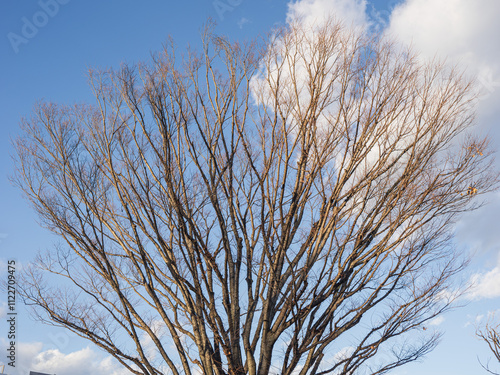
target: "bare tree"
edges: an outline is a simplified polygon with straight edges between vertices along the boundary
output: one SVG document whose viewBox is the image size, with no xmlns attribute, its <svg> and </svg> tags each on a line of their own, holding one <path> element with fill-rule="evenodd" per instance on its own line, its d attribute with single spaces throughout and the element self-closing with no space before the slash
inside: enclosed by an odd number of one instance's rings
<svg viewBox="0 0 500 375">
<path fill-rule="evenodd" d="M 496 361 L 500 362 L 500 323 L 493 323 L 493 316 L 492 319 L 481 328 L 478 328 L 476 331 L 477 336 L 487 344 Z M 498 375 L 500 373 L 494 371 L 490 368 L 489 363 L 484 364 L 480 362 L 482 367 L 489 372 L 494 375 Z"/>
<path fill-rule="evenodd" d="M 477 207 L 476 197 L 493 189 L 498 180 L 486 142 L 469 134 L 473 118 L 473 85 L 457 72 L 442 65 L 424 63 L 410 51 L 367 33 L 350 31 L 333 22 L 311 29 L 295 25 L 276 33 L 264 47 L 240 45 L 206 31 L 202 53 L 190 52 L 179 61 L 170 45 L 150 63 L 90 74 L 97 105 L 65 106 L 42 102 L 22 124 L 26 134 L 16 141 L 18 174 L 15 178 L 47 228 L 61 237 L 62 245 L 38 259 L 25 273 L 22 292 L 43 322 L 63 326 L 106 350 L 134 374 L 362 374 L 380 374 L 419 358 L 433 349 L 441 335 L 426 323 L 450 307 L 452 276 L 464 266 L 452 244 L 452 224 L 459 214 Z"/>
</svg>

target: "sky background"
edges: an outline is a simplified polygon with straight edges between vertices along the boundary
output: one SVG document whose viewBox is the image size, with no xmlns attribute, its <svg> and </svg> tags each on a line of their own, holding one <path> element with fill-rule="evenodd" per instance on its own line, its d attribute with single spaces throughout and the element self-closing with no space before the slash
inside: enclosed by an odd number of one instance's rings
<svg viewBox="0 0 500 375">
<path fill-rule="evenodd" d="M 22 116 L 28 116 L 34 104 L 40 99 L 68 104 L 94 101 L 85 76 L 90 67 L 107 68 L 148 59 L 151 52 L 159 50 L 170 35 L 182 52 L 188 45 L 196 48 L 200 43 L 200 31 L 210 17 L 217 22 L 216 32 L 239 40 L 263 37 L 274 27 L 282 25 L 296 18 L 320 22 L 330 13 L 349 25 L 371 26 L 412 45 L 424 58 L 446 59 L 447 63 L 460 65 L 477 78 L 480 95 L 477 111 L 476 132 L 489 135 L 494 148 L 500 151 L 500 42 L 500 0 L 305 0 L 288 2 L 284 0 L 205 0 L 201 1 L 61 0 L 0 0 L 0 279 L 6 280 L 7 260 L 15 259 L 19 268 L 34 258 L 38 251 L 50 248 L 56 239 L 38 226 L 34 213 L 8 178 L 13 173 L 11 140 L 19 134 L 19 122 Z M 464 306 L 445 315 L 432 323 L 445 333 L 440 346 L 421 362 L 410 364 L 394 371 L 397 375 L 457 375 L 486 374 L 478 362 L 478 357 L 485 363 L 490 356 L 486 346 L 475 337 L 475 325 L 485 321 L 500 305 L 500 194 L 488 195 L 489 205 L 467 215 L 457 224 L 456 233 L 459 250 L 471 255 L 471 264 L 462 277 L 475 282 L 475 288 L 461 301 Z M 126 374 L 112 359 L 85 341 L 58 328 L 44 326 L 31 319 L 27 309 L 18 301 L 17 354 L 16 369 L 6 367 L 5 373 L 24 375 L 33 370 L 64 375 L 119 375 Z M 0 360 L 5 363 L 7 331 L 6 312 L 6 296 L 3 292 L 0 299 Z"/>
</svg>

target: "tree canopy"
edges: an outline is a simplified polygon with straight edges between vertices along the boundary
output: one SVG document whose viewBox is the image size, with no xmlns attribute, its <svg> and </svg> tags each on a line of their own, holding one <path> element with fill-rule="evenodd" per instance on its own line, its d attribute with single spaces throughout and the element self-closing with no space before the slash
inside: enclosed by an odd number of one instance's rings
<svg viewBox="0 0 500 375">
<path fill-rule="evenodd" d="M 40 216 L 42 224 L 63 240 L 54 250 L 41 255 L 24 274 L 21 293 L 42 321 L 62 326 L 100 346 L 134 374 L 380 374 L 423 356 L 435 347 L 440 334 L 427 323 L 451 306 L 453 277 L 464 265 L 453 244 L 453 224 L 460 213 L 479 207 L 478 196 L 494 189 L 498 181 L 487 140 L 473 135 L 474 85 L 459 72 L 436 62 L 424 62 L 411 51 L 381 37 L 330 22 L 316 29 L 295 25 L 274 33 L 264 45 L 235 43 L 206 29 L 201 52 L 189 51 L 181 58 L 172 43 L 146 63 L 122 66 L 119 70 L 92 71 L 89 80 L 97 103 L 79 105 L 37 104 L 31 116 L 21 122 L 25 134 L 16 140 L 18 173 L 14 178 Z"/>
</svg>

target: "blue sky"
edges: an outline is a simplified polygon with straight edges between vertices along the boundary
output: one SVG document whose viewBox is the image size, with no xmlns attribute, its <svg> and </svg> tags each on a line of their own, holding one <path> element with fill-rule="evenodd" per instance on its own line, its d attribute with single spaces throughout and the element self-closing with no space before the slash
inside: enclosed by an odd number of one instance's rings
<svg viewBox="0 0 500 375">
<path fill-rule="evenodd" d="M 90 67 L 117 67 L 122 63 L 148 59 L 150 52 L 159 50 L 168 36 L 172 36 L 181 51 L 188 45 L 199 46 L 201 28 L 210 16 L 217 22 L 217 32 L 235 39 L 251 39 L 259 35 L 264 36 L 273 26 L 285 24 L 289 18 L 298 15 L 320 20 L 326 14 L 332 13 L 347 23 L 377 25 L 405 43 L 410 43 L 425 57 L 446 58 L 449 63 L 462 64 L 472 74 L 477 76 L 481 93 L 478 109 L 477 130 L 491 135 L 493 146 L 500 150 L 500 131 L 498 127 L 500 95 L 500 49 L 497 38 L 499 34 L 500 0 L 301 0 L 291 6 L 287 0 L 208 0 L 198 1 L 64 0 L 2 0 L 0 4 L 0 276 L 5 279 L 6 261 L 16 259 L 19 265 L 31 261 L 38 251 L 48 248 L 56 240 L 39 227 L 34 214 L 7 178 L 12 174 L 11 141 L 18 133 L 20 117 L 28 115 L 34 103 L 41 99 L 61 103 L 92 102 L 91 92 L 87 85 L 86 71 Z M 441 345 L 423 361 L 395 370 L 394 374 L 463 375 L 484 373 L 476 357 L 486 360 L 489 355 L 487 348 L 474 337 L 474 322 L 486 319 L 488 313 L 500 308 L 500 233 L 498 226 L 500 219 L 500 196 L 491 193 L 489 206 L 468 215 L 457 225 L 457 238 L 461 250 L 471 254 L 472 262 L 463 279 L 477 281 L 477 286 L 463 302 L 465 306 L 450 313 L 433 323 L 445 332 Z M 18 361 L 20 368 L 5 368 L 8 374 L 27 374 L 29 369 L 64 374 L 86 374 L 91 369 L 97 374 L 122 374 L 111 360 L 84 341 L 55 328 L 42 326 L 29 318 L 28 310 L 18 303 Z M 0 361 L 4 361 L 6 332 L 5 297 L 0 298 Z"/>
</svg>

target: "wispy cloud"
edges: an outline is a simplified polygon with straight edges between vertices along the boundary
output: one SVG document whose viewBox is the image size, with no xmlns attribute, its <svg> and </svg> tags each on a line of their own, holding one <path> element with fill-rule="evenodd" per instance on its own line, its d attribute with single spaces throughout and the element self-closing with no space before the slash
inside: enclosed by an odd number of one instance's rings
<svg viewBox="0 0 500 375">
<path fill-rule="evenodd" d="M 442 316 L 439 316 L 429 321 L 428 325 L 431 326 L 438 326 L 442 324 L 445 320 L 446 319 Z"/>
<path fill-rule="evenodd" d="M 243 28 L 245 24 L 250 23 L 250 20 L 244 17 L 242 17 L 237 23 L 238 27 L 241 29 Z"/>
<path fill-rule="evenodd" d="M 492 269 L 484 273 L 477 273 L 473 275 L 470 280 L 472 287 L 470 291 L 466 296 L 470 299 L 495 298 L 500 297 L 500 266 L 497 266 Z"/>
<path fill-rule="evenodd" d="M 497 39 L 500 32 L 500 24 L 497 19 L 500 12 L 500 1 L 482 0 L 473 1 L 463 0 L 407 0 L 395 8 L 390 19 L 389 33 L 406 43 L 411 43 L 419 53 L 426 57 L 444 59 L 453 64 L 459 64 L 471 74 L 477 77 L 481 100 L 500 98 L 500 49 L 493 47 L 498 45 Z M 487 104 L 497 107 L 497 100 L 493 100 Z"/>
</svg>

